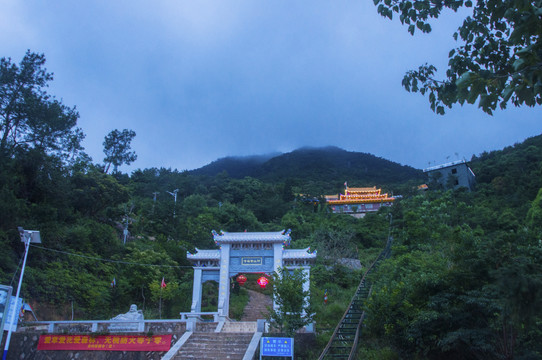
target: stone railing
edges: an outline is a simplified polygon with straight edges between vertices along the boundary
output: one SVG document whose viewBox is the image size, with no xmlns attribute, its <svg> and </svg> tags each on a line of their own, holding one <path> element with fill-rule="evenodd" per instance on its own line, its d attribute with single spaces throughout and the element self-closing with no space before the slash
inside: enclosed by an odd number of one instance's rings
<svg viewBox="0 0 542 360">
<path fill-rule="evenodd" d="M 182 332 L 186 330 L 186 319 L 166 319 L 162 320 L 141 320 L 137 321 L 131 320 L 93 320 L 71 321 L 45 321 L 29 322 L 25 323 L 25 328 L 30 329 L 45 331 L 52 333 L 87 333 L 91 333 L 102 332 L 106 333 L 147 332 Z"/>
<path fill-rule="evenodd" d="M 183 312 L 179 314 L 182 316 L 181 317 L 181 321 L 188 321 L 191 319 L 195 319 L 201 321 L 203 320 L 202 316 L 213 316 L 213 322 L 218 322 L 219 320 L 219 316 L 218 312 Z"/>
</svg>

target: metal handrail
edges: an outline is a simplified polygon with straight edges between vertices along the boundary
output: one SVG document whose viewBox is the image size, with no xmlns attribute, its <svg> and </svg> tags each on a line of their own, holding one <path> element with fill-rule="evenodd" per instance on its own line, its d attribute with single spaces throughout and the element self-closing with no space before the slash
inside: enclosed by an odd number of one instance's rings
<svg viewBox="0 0 542 360">
<path fill-rule="evenodd" d="M 354 340 L 348 360 L 353 360 L 354 358 L 358 343 L 360 334 L 361 326 L 366 315 L 366 311 L 363 311 L 359 321 L 358 324 L 356 331 Z M 371 286 L 368 293 L 367 298 L 371 295 L 372 290 L 372 286 Z"/>
<path fill-rule="evenodd" d="M 322 360 L 329 349 L 343 321 L 346 317 L 355 299 L 358 292 L 364 283 L 367 275 L 374 265 L 378 260 L 378 257 L 370 266 L 366 272 L 364 274 L 360 282 L 356 291 L 352 297 L 351 301 L 349 305 L 338 324 L 335 329 L 328 343 L 322 353 L 318 359 L 318 360 Z M 362 313 L 362 319 L 363 317 L 364 313 L 363 315 Z"/>
<path fill-rule="evenodd" d="M 341 325 L 345 319 L 348 313 L 351 308 L 360 288 L 364 285 L 367 275 L 371 272 L 376 264 L 381 260 L 388 257 L 390 252 L 392 240 L 394 239 L 389 235 L 386 246 L 375 260 L 369 267 L 363 276 L 352 298 L 350 303 L 338 324 L 335 329 L 326 346 L 322 352 L 318 360 L 323 360 L 334 340 Z M 348 359 L 350 360 L 354 359 L 355 352 L 357 347 L 359 332 L 363 321 L 365 317 L 365 311 L 363 311 L 358 323 L 353 344 Z M 370 296 L 372 289 L 371 285 L 367 296 Z"/>
</svg>

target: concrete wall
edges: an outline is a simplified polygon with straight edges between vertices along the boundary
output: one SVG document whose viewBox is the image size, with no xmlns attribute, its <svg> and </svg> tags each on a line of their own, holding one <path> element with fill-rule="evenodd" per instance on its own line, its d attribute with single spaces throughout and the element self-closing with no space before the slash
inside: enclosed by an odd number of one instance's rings
<svg viewBox="0 0 542 360">
<path fill-rule="evenodd" d="M 437 182 L 441 186 L 445 189 L 464 187 L 471 191 L 474 190 L 475 182 L 475 178 L 469 167 L 464 163 L 454 165 L 450 166 L 428 171 L 429 180 Z"/>
<path fill-rule="evenodd" d="M 156 360 L 161 359 L 165 352 L 147 352 L 136 351 L 132 352 L 116 351 L 38 351 L 37 346 L 40 335 L 48 333 L 45 331 L 37 331 L 32 328 L 26 329 L 20 327 L 18 332 L 12 334 L 7 360 L 71 360 L 75 359 L 86 360 Z M 172 345 L 184 334 L 186 327 L 186 323 L 175 322 L 170 323 L 150 323 L 146 324 L 146 333 L 127 333 L 127 335 L 147 335 L 150 330 L 155 335 L 172 335 Z M 88 334 L 84 332 L 79 332 L 78 328 L 71 329 L 67 328 L 61 333 L 73 333 Z M 5 335 L 2 342 L 1 348 L 4 349 Z"/>
</svg>

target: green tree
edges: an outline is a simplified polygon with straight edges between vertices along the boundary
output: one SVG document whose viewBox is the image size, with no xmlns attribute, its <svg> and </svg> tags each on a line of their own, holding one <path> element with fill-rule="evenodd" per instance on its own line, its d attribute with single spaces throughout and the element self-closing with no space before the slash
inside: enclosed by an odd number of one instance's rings
<svg viewBox="0 0 542 360">
<path fill-rule="evenodd" d="M 524 105 L 533 106 L 542 104 L 542 4 L 540 0 L 491 0 L 487 1 L 479 0 L 475 4 L 470 0 L 373 0 L 380 14 L 391 19 L 394 13 L 399 14 L 400 21 L 408 26 L 408 31 L 413 35 L 416 29 L 426 33 L 431 31 L 430 19 L 439 17 L 444 9 L 456 11 L 462 7 L 473 7 L 472 15 L 465 18 L 463 23 L 453 35 L 455 40 L 461 39 L 462 45 L 450 51 L 448 67 L 445 78 L 441 81 L 435 78 L 437 69 L 432 65 L 427 64 L 420 66 L 418 70 L 408 71 L 403 80 L 403 85 L 408 91 L 428 93 L 432 110 L 439 114 L 444 114 L 444 106 L 451 108 L 453 104 L 476 103 L 485 112 L 489 114 L 499 105 L 503 110 L 510 102 L 516 106 Z"/>
<path fill-rule="evenodd" d="M 303 291 L 303 283 L 307 280 L 302 269 L 296 269 L 291 272 L 285 268 L 279 268 L 277 272 L 273 274 L 273 301 L 277 305 L 277 309 L 271 309 L 268 318 L 272 327 L 276 328 L 290 337 L 300 328 L 312 322 L 313 316 L 310 303 L 309 291 Z"/>
<path fill-rule="evenodd" d="M 542 240 L 542 187 L 538 193 L 529 210 L 527 216 L 527 224 L 529 229 L 532 233 L 538 240 Z"/>
<path fill-rule="evenodd" d="M 114 165 L 114 172 L 117 172 L 118 166 L 124 164 L 128 165 L 137 159 L 137 156 L 134 151 L 131 151 L 131 142 L 136 135 L 136 133 L 132 130 L 125 129 L 121 131 L 115 129 L 106 136 L 103 144 L 106 157 L 104 158 L 105 168 L 105 173 L 108 173 L 110 166 Z"/>
<path fill-rule="evenodd" d="M 122 268 L 118 278 L 118 286 L 119 290 L 124 296 L 123 300 L 127 303 L 137 302 L 142 304 L 141 308 L 145 311 L 148 300 L 152 301 L 153 294 L 151 284 L 164 278 L 173 280 L 176 276 L 172 267 L 165 267 L 179 265 L 161 248 L 152 249 L 149 245 L 142 242 L 129 243 L 127 247 L 128 252 L 125 258 L 130 264 Z M 164 267 L 151 266 L 155 264 Z"/>
<path fill-rule="evenodd" d="M 164 317 L 169 318 L 167 317 L 172 316 L 166 311 L 169 307 L 171 301 L 175 299 L 175 297 L 179 296 L 179 283 L 175 281 L 171 281 L 165 280 L 163 281 L 168 281 L 166 286 L 164 287 L 161 286 L 161 281 L 162 280 L 158 279 L 149 284 L 151 295 L 151 300 L 158 304 L 158 309 L 157 313 L 159 314 L 160 318 Z"/>
<path fill-rule="evenodd" d="M 105 217 L 108 209 L 111 209 L 129 200 L 128 190 L 117 182 L 112 176 L 96 171 L 91 171 L 86 174 L 80 173 L 74 174 L 71 179 L 73 188 L 70 194 L 74 208 L 86 216 L 91 217 Z"/>
<path fill-rule="evenodd" d="M 79 115 L 75 108 L 69 108 L 48 94 L 45 90 L 49 82 L 53 80 L 53 74 L 47 72 L 44 66 L 46 60 L 43 54 L 38 54 L 28 51 L 18 66 L 12 62 L 10 58 L 0 58 L 0 154 L 11 157 L 17 149 L 36 148 L 45 152 L 66 156 L 77 152 L 82 149 L 80 143 L 84 136 L 81 129 L 75 127 Z"/>
</svg>

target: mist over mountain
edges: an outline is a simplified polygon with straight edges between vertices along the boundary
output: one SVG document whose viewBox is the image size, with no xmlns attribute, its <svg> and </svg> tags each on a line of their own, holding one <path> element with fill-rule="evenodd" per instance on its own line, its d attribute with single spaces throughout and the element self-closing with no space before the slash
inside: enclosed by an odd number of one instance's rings
<svg viewBox="0 0 542 360">
<path fill-rule="evenodd" d="M 199 169 L 193 170 L 190 174 L 213 176 L 225 171 L 230 177 L 239 179 L 248 176 L 265 181 L 284 181 L 284 179 L 297 179 L 303 181 L 310 181 L 325 182 L 336 185 L 342 184 L 346 181 L 356 181 L 350 186 L 368 186 L 403 182 L 414 179 L 423 179 L 422 171 L 409 166 L 402 165 L 367 153 L 352 152 L 333 146 L 318 148 L 306 147 L 282 154 L 272 154 L 242 157 L 228 157 L 217 160 Z"/>
<path fill-rule="evenodd" d="M 227 172 L 230 177 L 237 178 L 243 178 L 247 176 L 252 176 L 263 163 L 276 156 L 280 155 L 280 153 L 274 153 L 261 155 L 243 156 L 230 156 L 218 159 L 200 168 L 188 172 L 195 175 L 201 175 L 214 176 L 225 171 Z"/>
</svg>

